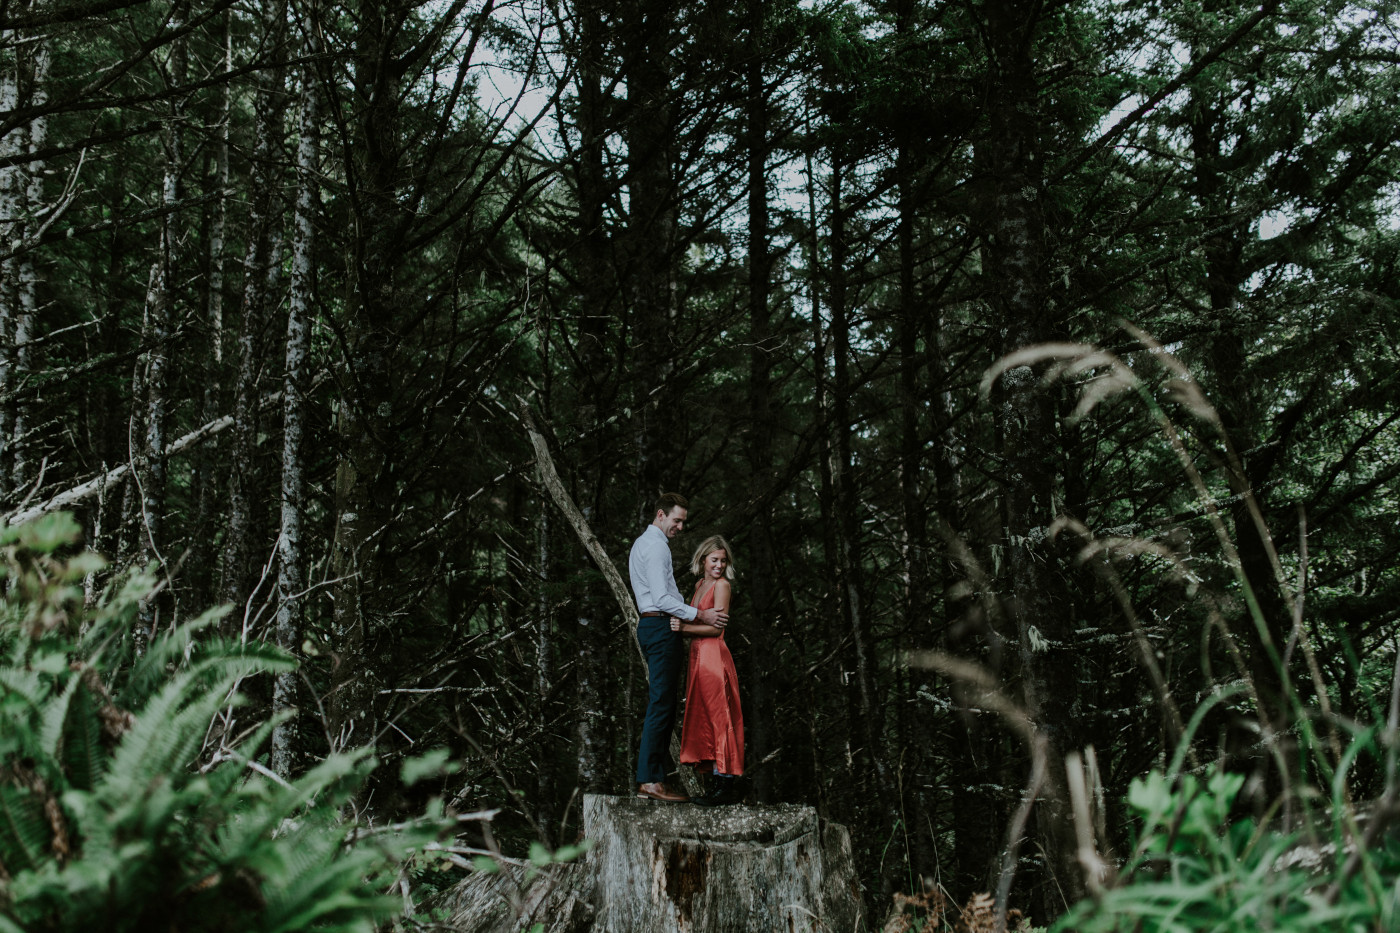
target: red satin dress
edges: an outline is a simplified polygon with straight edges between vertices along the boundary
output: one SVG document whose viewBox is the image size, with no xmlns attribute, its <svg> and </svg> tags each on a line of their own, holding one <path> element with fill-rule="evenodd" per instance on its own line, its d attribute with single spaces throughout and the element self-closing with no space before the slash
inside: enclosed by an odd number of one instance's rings
<svg viewBox="0 0 1400 933">
<path fill-rule="evenodd" d="M 722 631 L 718 636 L 694 637 L 691 643 L 680 754 L 680 763 L 691 764 L 713 761 L 720 774 L 742 775 L 744 763 L 744 735 L 736 669 Z M 714 607 L 714 589 L 712 585 L 707 593 L 692 605 L 701 610 Z"/>
</svg>

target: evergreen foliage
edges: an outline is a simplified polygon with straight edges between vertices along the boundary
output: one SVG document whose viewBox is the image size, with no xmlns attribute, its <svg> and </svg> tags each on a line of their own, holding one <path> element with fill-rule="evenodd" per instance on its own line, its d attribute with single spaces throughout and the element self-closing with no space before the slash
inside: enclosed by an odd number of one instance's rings
<svg viewBox="0 0 1400 933">
<path fill-rule="evenodd" d="M 240 683 L 243 722 L 279 721 L 272 769 L 289 778 L 370 741 L 384 764 L 359 786 L 377 821 L 402 818 L 433 793 L 461 810 L 501 810 L 492 831 L 512 857 L 576 840 L 579 792 L 627 790 L 645 690 L 634 644 L 597 569 L 541 486 L 518 413 L 525 400 L 595 537 L 619 564 L 658 490 L 688 494 L 694 533 L 725 532 L 740 557 L 732 635 L 759 801 L 809 803 L 850 828 L 872 905 L 936 877 L 956 902 L 994 889 L 1035 756 L 954 678 L 904 663 L 911 652 L 937 650 L 979 666 L 1064 755 L 1095 750 L 1105 851 L 1133 850 L 1129 788 L 1178 752 L 1180 721 L 1225 684 L 1252 682 L 1261 702 L 1217 704 L 1190 740 L 1192 754 L 1246 777 L 1230 819 L 1289 811 L 1330 782 L 1304 755 L 1277 760 L 1259 739 L 1380 721 L 1400 635 L 1400 140 L 1398 0 L 1065 0 L 770 0 L 734 4 L 222 0 L 71 3 L 16 0 L 0 11 L 0 512 L 74 509 L 86 545 L 113 562 L 82 577 L 87 594 L 151 565 L 159 588 L 110 599 L 163 635 L 149 648 L 63 626 L 107 695 L 60 671 L 9 665 L 7 704 L 39 690 L 59 723 L 4 738 L 36 762 L 7 792 L 15 859 L 58 859 L 37 816 L 60 771 L 74 794 L 104 788 L 122 741 L 167 764 L 205 747 L 205 736 L 102 731 L 102 710 L 167 709 L 183 731 L 211 707 L 203 691 Z M 1007 900 L 1042 926 L 1067 909 L 1082 875 L 1055 768 L 1027 820 Z M 1039 355 L 978 390 L 996 360 L 1043 345 L 1103 348 L 1121 367 Z M 1153 416 L 1112 388 L 1115 372 L 1153 373 L 1168 350 L 1183 374 L 1147 385 Z M 1376 755 L 1357 755 L 1348 778 L 1356 800 L 1381 799 L 1395 778 Z M 400 764 L 440 747 L 460 768 L 410 788 Z M 1199 484 L 1181 481 L 1182 453 L 1199 469 Z M 1197 418 L 1197 388 L 1217 416 Z"/>
<path fill-rule="evenodd" d="M 138 573 L 119 579 L 91 610 L 84 608 L 83 580 L 103 563 L 92 552 L 72 552 L 81 535 L 70 515 L 60 513 L 26 526 L 0 528 L 5 594 L 0 610 L 0 927 L 8 931 L 235 931 L 368 930 L 402 905 L 384 894 L 408 849 L 433 839 L 435 825 L 359 837 L 340 810 L 375 765 L 367 750 L 332 756 L 288 784 L 256 763 L 273 725 L 267 722 L 238 736 L 210 736 L 211 723 L 221 708 L 240 703 L 239 686 L 247 677 L 294 668 L 295 662 L 277 649 L 220 638 L 212 630 L 222 612 L 209 613 L 158 634 L 139 658 L 132 651 L 140 601 L 151 598 L 152 578 Z"/>
</svg>

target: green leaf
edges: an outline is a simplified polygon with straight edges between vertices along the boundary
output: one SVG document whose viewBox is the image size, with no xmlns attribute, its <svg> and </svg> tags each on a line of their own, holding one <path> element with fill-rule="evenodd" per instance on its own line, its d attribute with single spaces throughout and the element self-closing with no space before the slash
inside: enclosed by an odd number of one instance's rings
<svg viewBox="0 0 1400 933">
<path fill-rule="evenodd" d="M 406 786 L 411 786 L 426 778 L 455 773 L 461 768 L 460 763 L 449 761 L 450 751 L 444 747 L 429 751 L 419 756 L 406 759 L 401 766 L 401 779 Z"/>
<path fill-rule="evenodd" d="M 72 676 L 62 693 L 43 710 L 42 723 L 40 730 L 40 748 L 43 753 L 53 759 L 58 759 L 65 724 L 69 718 L 69 711 L 75 697 L 81 686 L 81 676 Z"/>
<path fill-rule="evenodd" d="M 595 845 L 595 840 L 585 839 L 580 844 L 563 846 L 554 852 L 553 858 L 556 863 L 566 863 L 574 860 L 589 851 Z"/>
<path fill-rule="evenodd" d="M 42 799 L 29 789 L 0 784 L 0 859 L 12 873 L 18 870 L 36 871 L 49 857 L 49 845 L 52 839 L 52 832 L 44 816 Z"/>
<path fill-rule="evenodd" d="M 8 533 L 11 529 L 7 528 L 5 538 L 16 542 L 23 548 L 43 553 L 53 553 L 61 548 L 75 545 L 81 538 L 81 528 L 72 514 L 65 512 L 53 512 L 45 515 L 34 521 L 15 528 L 12 536 Z"/>
</svg>

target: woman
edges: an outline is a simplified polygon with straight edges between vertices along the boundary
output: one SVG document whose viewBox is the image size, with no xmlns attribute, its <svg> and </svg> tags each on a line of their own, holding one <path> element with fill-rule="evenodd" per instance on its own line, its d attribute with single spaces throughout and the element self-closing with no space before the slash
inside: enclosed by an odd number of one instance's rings
<svg viewBox="0 0 1400 933">
<path fill-rule="evenodd" d="M 713 773 L 710 793 L 691 801 L 701 806 L 717 806 L 737 803 L 744 797 L 740 779 L 744 764 L 744 735 L 736 669 L 724 637 L 724 629 L 712 626 L 672 619 L 672 629 L 692 637 L 679 761 Z M 705 539 L 694 553 L 690 569 L 700 577 L 690 604 L 698 609 L 714 608 L 728 613 L 734 574 L 730 547 L 723 537 L 716 535 Z"/>
</svg>

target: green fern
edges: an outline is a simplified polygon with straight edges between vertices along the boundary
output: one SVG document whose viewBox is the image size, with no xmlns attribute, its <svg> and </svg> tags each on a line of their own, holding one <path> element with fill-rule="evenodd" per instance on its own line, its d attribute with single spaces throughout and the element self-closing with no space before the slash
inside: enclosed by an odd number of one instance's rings
<svg viewBox="0 0 1400 933">
<path fill-rule="evenodd" d="M 0 931 L 88 931 L 372 930 L 377 920 L 397 912 L 398 902 L 385 896 L 401 856 L 431 840 L 439 828 L 429 822 L 398 833 L 359 838 L 353 826 L 341 824 L 339 809 L 375 766 L 367 750 L 332 757 L 289 785 L 277 784 L 248 768 L 276 724 L 264 723 L 213 767 L 195 767 L 210 721 L 223 708 L 241 703 L 237 688 L 252 677 L 294 669 L 292 660 L 275 649 L 217 638 L 210 631 L 223 613 L 213 611 L 152 641 L 142 658 L 132 656 L 136 612 L 152 581 L 139 573 L 120 579 L 94 611 L 85 611 L 78 581 L 99 563 L 89 554 L 65 560 L 55 556 L 76 542 L 76 525 L 64 516 L 27 528 L 0 527 L 0 573 L 9 581 L 0 602 L 0 861 L 9 880 L 0 882 Z"/>
<path fill-rule="evenodd" d="M 10 871 L 21 869 L 36 870 L 46 861 L 46 854 L 52 835 L 43 812 L 43 798 L 29 789 L 0 785 L 0 858 Z"/>
<path fill-rule="evenodd" d="M 63 725 L 63 738 L 59 752 L 62 771 L 67 777 L 69 785 L 78 790 L 92 790 L 102 778 L 107 759 L 101 747 L 101 727 L 91 691 L 85 685 L 77 690 L 68 710 L 68 715 Z"/>
</svg>

